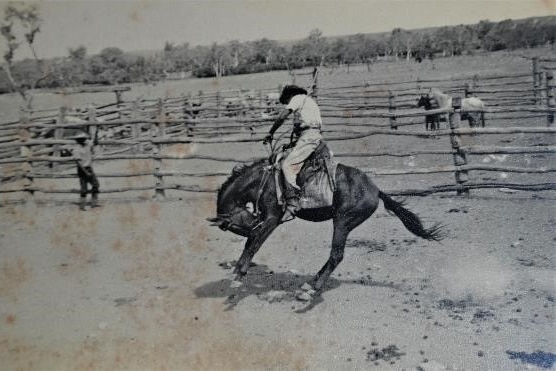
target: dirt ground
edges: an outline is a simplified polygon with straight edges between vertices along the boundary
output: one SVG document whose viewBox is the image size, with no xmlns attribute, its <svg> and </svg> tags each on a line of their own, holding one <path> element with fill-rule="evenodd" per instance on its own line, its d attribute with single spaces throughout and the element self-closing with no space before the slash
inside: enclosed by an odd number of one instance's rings
<svg viewBox="0 0 556 371">
<path fill-rule="evenodd" d="M 21 194 L 4 194 L 0 199 L 0 370 L 356 370 L 513 370 L 554 368 L 556 363 L 555 306 L 556 235 L 555 192 L 524 192 L 504 190 L 472 191 L 470 198 L 447 195 L 408 198 L 408 207 L 428 223 L 443 222 L 449 234 L 441 244 L 417 239 L 380 206 L 376 213 L 350 235 L 345 256 L 321 297 L 310 304 L 296 299 L 295 292 L 319 270 L 329 256 L 332 231 L 331 223 L 292 222 L 278 228 L 258 253 L 242 287 L 230 288 L 232 263 L 241 255 L 244 239 L 210 226 L 204 219 L 215 214 L 215 195 L 170 191 L 168 201 L 152 202 L 150 192 L 101 194 L 102 208 L 80 212 L 73 202 L 77 195 L 56 194 L 36 195 L 39 206 L 11 202 Z M 409 79 L 450 73 L 461 66 L 482 71 L 518 72 L 530 66 L 525 59 L 507 56 L 508 64 L 498 54 L 479 58 L 462 58 L 436 62 L 436 66 L 376 64 L 372 73 L 388 79 L 392 74 Z M 329 143 L 334 152 L 399 151 L 450 148 L 449 138 L 413 138 L 376 136 L 363 140 Z M 416 168 L 454 164 L 451 155 L 402 158 L 363 158 L 351 160 L 348 165 L 378 169 Z M 191 144 L 168 149 L 178 154 L 197 153 L 233 157 L 266 156 L 263 146 L 201 145 Z M 470 156 L 469 162 L 550 169 L 555 159 L 554 153 L 500 156 Z M 452 173 L 431 176 L 408 175 L 373 178 L 383 190 L 422 188 L 454 181 Z M 470 137 L 468 145 L 553 146 L 553 137 L 536 135 Z M 472 172 L 472 181 L 531 183 L 551 182 L 551 174 Z M 198 172 L 231 170 L 232 163 L 165 161 L 164 170 Z M 152 161 L 96 162 L 97 173 L 152 171 Z M 132 178 L 100 178 L 102 189 L 152 184 L 153 176 Z M 77 188 L 76 178 L 58 180 L 35 179 L 36 185 L 46 189 Z M 545 118 L 523 121 L 495 120 L 490 117 L 487 126 L 546 126 Z M 261 87 L 254 77 L 228 80 L 229 86 L 240 87 Z M 345 80 L 345 74 L 330 70 L 322 81 Z M 202 179 L 202 187 L 217 188 L 222 179 Z M 264 75 L 275 86 L 285 79 L 282 75 Z M 361 79 L 362 74 L 349 73 L 351 80 Z M 15 106 L 3 97 L 1 107 Z M 44 95 L 44 106 L 52 105 Z M 179 183 L 194 182 L 184 177 Z"/>
<path fill-rule="evenodd" d="M 408 207 L 429 223 L 437 221 L 447 224 L 448 237 L 440 244 L 415 238 L 381 206 L 373 216 L 350 235 L 345 257 L 321 298 L 309 303 L 296 300 L 295 291 L 315 274 L 328 257 L 332 230 L 331 223 L 292 222 L 277 229 L 258 254 L 242 288 L 230 289 L 230 266 L 242 251 L 243 239 L 210 226 L 204 219 L 214 214 L 214 196 L 187 195 L 180 200 L 149 202 L 104 201 L 102 208 L 81 212 L 71 203 L 46 206 L 8 205 L 0 208 L 0 370 L 236 370 L 257 369 L 498 370 L 544 369 L 554 367 L 556 340 L 554 333 L 555 262 L 554 247 L 555 235 L 554 192 L 521 192 L 475 191 L 473 197 L 435 196 L 408 199 Z"/>
</svg>

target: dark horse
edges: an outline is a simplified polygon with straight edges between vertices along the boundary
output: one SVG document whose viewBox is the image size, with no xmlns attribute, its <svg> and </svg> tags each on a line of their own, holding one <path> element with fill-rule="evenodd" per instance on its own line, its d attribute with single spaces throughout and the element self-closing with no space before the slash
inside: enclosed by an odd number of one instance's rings
<svg viewBox="0 0 556 371">
<path fill-rule="evenodd" d="M 235 280 L 239 281 L 246 273 L 252 259 L 264 242 L 281 222 L 284 210 L 277 200 L 275 175 L 270 160 L 262 159 L 252 164 L 236 167 L 229 178 L 225 181 L 218 192 L 217 203 L 217 217 L 207 219 L 223 229 L 248 238 L 243 251 L 234 269 Z M 332 251 L 328 260 L 311 283 L 316 293 L 320 293 L 329 276 L 343 259 L 345 243 L 349 233 L 372 215 L 377 208 L 381 198 L 387 211 L 396 215 L 410 232 L 424 239 L 438 241 L 442 238 L 441 226 L 437 224 L 428 229 L 424 228 L 418 216 L 405 208 L 402 203 L 396 201 L 380 190 L 366 174 L 355 168 L 338 164 L 335 178 L 336 188 L 333 195 L 333 205 L 329 207 L 300 210 L 296 217 L 309 221 L 320 222 L 333 219 Z"/>
<path fill-rule="evenodd" d="M 426 130 L 436 130 L 440 128 L 440 114 L 434 114 L 430 115 L 425 115 L 425 126 Z M 421 95 L 417 103 L 417 107 L 424 107 L 426 111 L 438 107 L 433 107 L 432 99 L 425 95 Z"/>
</svg>

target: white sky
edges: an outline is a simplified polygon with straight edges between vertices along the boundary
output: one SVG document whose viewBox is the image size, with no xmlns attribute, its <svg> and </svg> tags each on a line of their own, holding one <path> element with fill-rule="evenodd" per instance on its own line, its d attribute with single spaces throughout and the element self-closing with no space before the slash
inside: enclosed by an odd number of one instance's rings
<svg viewBox="0 0 556 371">
<path fill-rule="evenodd" d="M 395 26 L 407 29 L 446 25 L 475 23 L 483 19 L 497 21 L 508 18 L 515 19 L 556 14 L 556 0 L 294 0 L 216 0 L 144 1 L 136 0 L 100 1 L 68 0 L 64 1 L 42 0 L 40 6 L 43 22 L 42 30 L 36 41 L 39 57 L 65 56 L 69 47 L 86 46 L 89 54 L 93 54 L 108 46 L 118 47 L 126 51 L 156 49 L 161 49 L 166 41 L 178 44 L 189 42 L 191 46 L 199 44 L 206 45 L 216 42 L 221 43 L 235 39 L 245 41 L 266 38 L 277 40 L 301 39 L 307 36 L 312 29 L 319 28 L 325 36 L 391 31 Z M 21 50 L 16 57 L 21 58 L 28 55 Z M 0 0 L 0 7 L 6 4 L 6 0 Z"/>
</svg>

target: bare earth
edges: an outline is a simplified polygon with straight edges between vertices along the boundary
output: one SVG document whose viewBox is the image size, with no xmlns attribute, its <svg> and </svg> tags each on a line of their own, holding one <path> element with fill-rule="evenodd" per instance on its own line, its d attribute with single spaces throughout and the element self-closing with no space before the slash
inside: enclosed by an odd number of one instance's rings
<svg viewBox="0 0 556 371">
<path fill-rule="evenodd" d="M 343 261 L 320 299 L 311 304 L 295 300 L 295 291 L 323 265 L 329 254 L 331 223 L 292 222 L 279 228 L 259 252 L 242 288 L 230 289 L 230 263 L 239 257 L 244 243 L 241 238 L 208 226 L 204 218 L 214 214 L 214 197 L 193 195 L 167 202 L 106 202 L 102 208 L 80 213 L 72 203 L 55 206 L 4 206 L 0 210 L 0 370 L 145 370 L 344 369 L 505 370 L 542 369 L 543 363 L 525 363 L 511 356 L 540 352 L 554 353 L 556 342 L 554 331 L 554 244 L 555 238 L 554 193 L 506 193 L 493 191 L 477 193 L 471 198 L 433 196 L 409 199 L 408 206 L 429 222 L 440 221 L 448 225 L 449 235 L 441 244 L 415 239 L 396 218 L 387 214 L 381 206 L 374 216 L 351 234 Z"/>
</svg>

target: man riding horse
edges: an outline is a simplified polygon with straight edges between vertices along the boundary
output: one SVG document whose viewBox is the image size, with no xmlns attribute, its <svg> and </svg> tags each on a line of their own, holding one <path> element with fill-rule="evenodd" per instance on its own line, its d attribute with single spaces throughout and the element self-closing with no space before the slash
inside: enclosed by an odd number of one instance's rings
<svg viewBox="0 0 556 371">
<path fill-rule="evenodd" d="M 443 238 L 442 226 L 437 224 L 429 228 L 424 227 L 419 217 L 379 189 L 368 175 L 356 168 L 341 164 L 328 167 L 330 154 L 324 147 L 320 130 L 322 123 L 319 109 L 315 101 L 307 95 L 307 91 L 296 86 L 286 86 L 278 100 L 286 106 L 275 122 L 264 142 L 272 141 L 273 135 L 290 114 L 294 113 L 294 130 L 299 137 L 295 145 L 281 166 L 285 175 L 287 186 L 287 211 L 283 210 L 281 199 L 282 182 L 275 170 L 276 151 L 270 159 L 263 158 L 251 164 L 237 167 L 219 189 L 216 202 L 216 217 L 208 218 L 212 225 L 247 238 L 242 254 L 235 265 L 233 287 L 238 287 L 246 274 L 253 258 L 266 240 L 283 221 L 292 219 L 296 214 L 299 219 L 315 222 L 333 221 L 332 249 L 328 260 L 309 284 L 310 289 L 305 292 L 310 298 L 321 293 L 329 277 L 343 259 L 345 246 L 349 233 L 360 225 L 375 212 L 381 199 L 386 210 L 397 216 L 411 233 L 424 239 L 438 241 Z M 298 179 L 307 194 L 300 197 L 300 187 L 296 184 Z M 326 170 L 326 177 L 321 177 Z"/>
<path fill-rule="evenodd" d="M 297 176 L 301 170 L 305 161 L 315 150 L 323 139 L 321 132 L 322 122 L 320 110 L 315 100 L 309 97 L 306 90 L 294 85 L 288 85 L 283 90 L 279 99 L 280 103 L 287 106 L 280 113 L 269 133 L 264 139 L 264 143 L 272 142 L 273 136 L 291 113 L 294 114 L 293 120 L 294 126 L 293 132 L 298 138 L 296 143 L 282 163 L 282 170 L 285 178 L 286 188 L 285 192 L 286 202 L 286 212 L 282 218 L 282 222 L 292 220 L 301 208 L 300 203 L 301 189 L 297 184 Z"/>
</svg>

